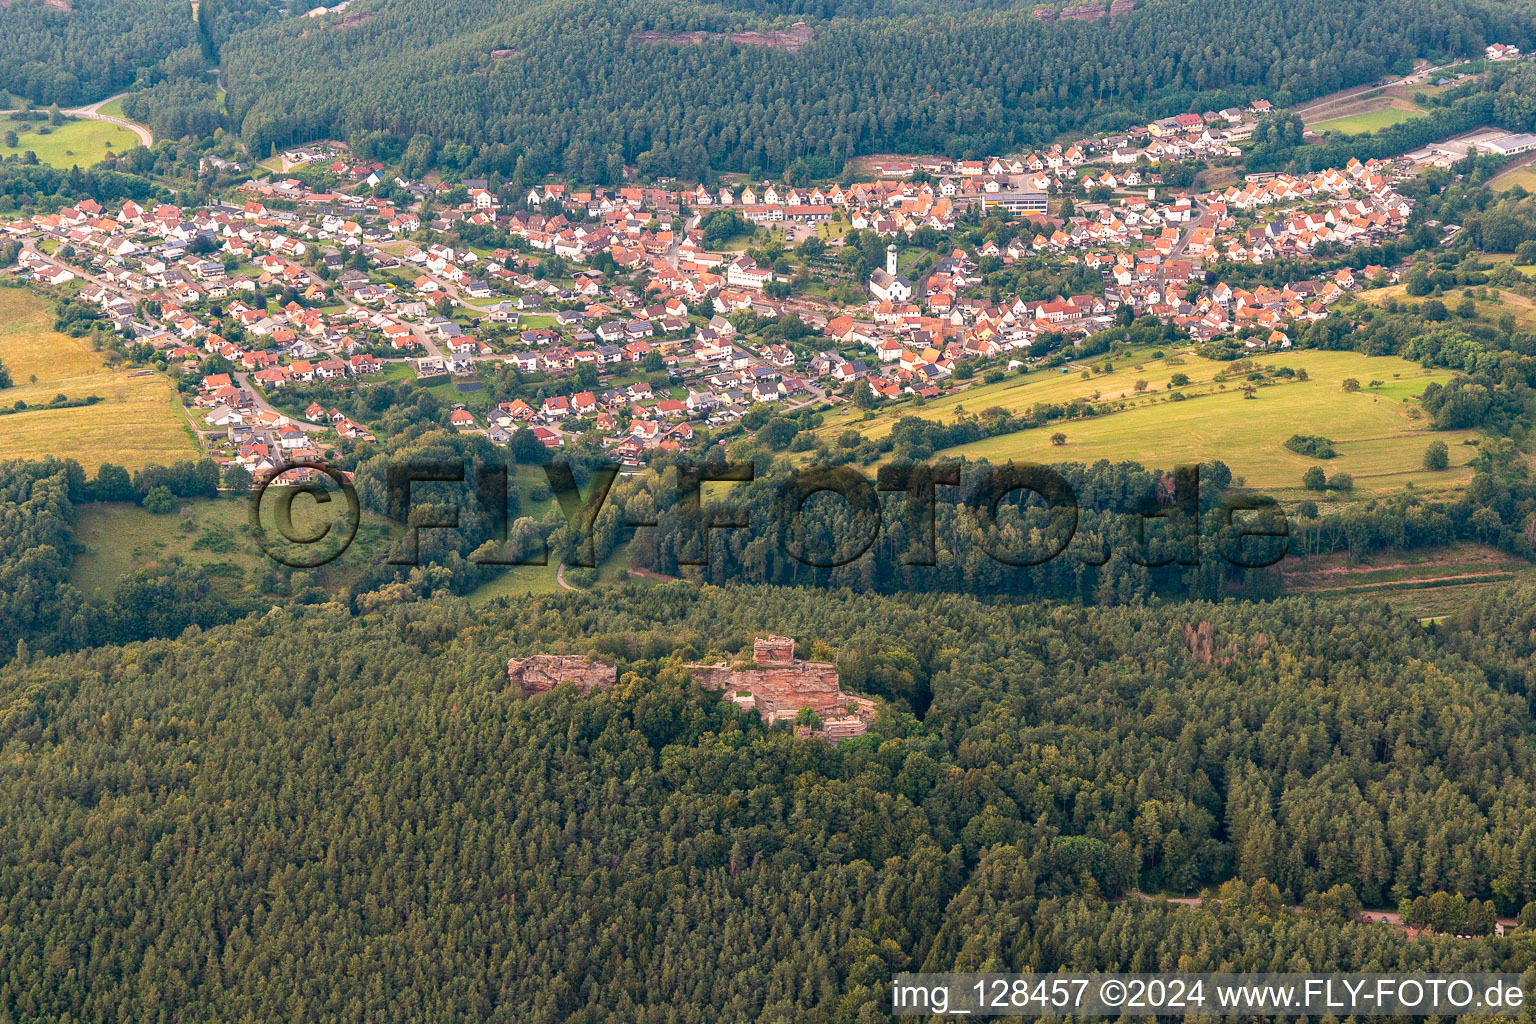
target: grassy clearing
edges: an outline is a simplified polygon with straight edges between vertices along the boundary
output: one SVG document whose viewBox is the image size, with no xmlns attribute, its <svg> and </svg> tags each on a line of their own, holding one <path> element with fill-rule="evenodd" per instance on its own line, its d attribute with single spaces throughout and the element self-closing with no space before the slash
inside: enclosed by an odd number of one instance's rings
<svg viewBox="0 0 1536 1024">
<path fill-rule="evenodd" d="M 816 225 L 816 237 L 828 242 L 841 239 L 851 230 L 851 225 L 846 221 L 839 219 L 829 222 L 824 222 Z"/>
<path fill-rule="evenodd" d="M 16 130 L 18 137 L 16 147 L 7 147 L 0 139 L 0 157 L 18 155 L 27 151 L 35 152 L 40 162 L 62 168 L 74 166 L 89 167 L 111 155 L 139 146 L 137 135 L 127 129 L 111 123 L 92 119 L 76 119 L 49 130 L 48 134 L 40 134 L 37 129 L 49 126 L 36 122 L 26 122 L 28 127 L 8 121 L 0 122 L 0 126 Z"/>
<path fill-rule="evenodd" d="M 963 413 L 980 413 L 995 406 L 1014 413 L 1026 412 L 1038 403 L 1064 403 L 1098 394 L 1105 400 L 1125 397 L 1128 401 L 1151 402 L 1160 397 L 1149 394 L 1136 395 L 1135 381 L 1146 379 L 1150 388 L 1162 389 L 1176 371 L 1188 374 L 1194 386 L 1210 385 L 1212 376 L 1227 365 L 1175 352 L 1162 359 L 1151 359 L 1151 348 L 1110 359 L 1116 369 L 1107 374 L 1094 374 L 1084 381 L 1079 368 L 1036 370 L 1024 375 L 1014 374 L 995 384 L 975 383 L 963 390 L 918 407 L 909 401 L 882 410 L 866 420 L 862 412 L 848 405 L 829 415 L 818 433 L 830 441 L 850 426 L 872 440 L 885 436 L 899 417 L 913 415 L 929 420 L 948 421 Z"/>
<path fill-rule="evenodd" d="M 98 395 L 105 400 L 95 405 L 74 408 L 29 410 L 0 417 L 0 457 L 33 458 L 65 453 L 81 462 L 89 473 L 106 461 L 136 469 L 150 463 L 166 463 L 197 456 L 198 450 L 185 428 L 185 417 L 173 403 L 173 389 L 162 376 L 109 369 L 84 341 L 58 333 L 50 327 L 51 316 L 40 298 L 18 288 L 0 290 L 0 357 L 16 385 L 0 394 L 0 404 L 11 407 L 18 401 L 42 405 L 61 393 L 70 399 Z"/>
<path fill-rule="evenodd" d="M 507 568 L 494 578 L 483 583 L 468 595 L 470 603 L 478 605 L 497 598 L 551 593 L 560 589 L 556 578 L 557 564 L 552 561 L 548 566 L 513 566 Z M 518 516 L 542 521 L 547 514 L 559 508 L 552 494 L 548 494 L 547 479 L 540 467 L 517 465 L 512 468 L 513 482 L 520 499 Z"/>
<path fill-rule="evenodd" d="M 1505 314 L 1511 314 L 1520 326 L 1527 329 L 1536 328 L 1536 302 L 1516 293 L 1502 291 L 1498 300 L 1482 300 L 1474 299 L 1478 317 L 1491 321 L 1496 321 Z M 1447 297 L 1447 305 L 1458 302 L 1460 298 Z"/>
<path fill-rule="evenodd" d="M 1460 486 L 1472 475 L 1466 466 L 1477 449 L 1464 443 L 1476 435 L 1471 431 L 1430 432 L 1422 418 L 1414 418 L 1417 397 L 1429 382 L 1449 380 L 1450 371 L 1430 371 L 1400 358 L 1309 350 L 1259 356 L 1257 363 L 1307 370 L 1309 379 L 1260 388 L 1255 399 L 1244 399 L 1236 378 L 1221 386 L 1212 377 L 1232 366 L 1183 353 L 1170 360 L 1115 360 L 1115 370 L 1083 380 L 1079 373 L 1038 372 L 974 389 L 924 407 L 903 406 L 862 422 L 850 411 L 831 416 L 821 432 L 830 440 L 849 425 L 874 438 L 886 434 L 899 414 L 949 421 L 962 411 L 976 414 L 995 406 L 1019 412 L 1039 402 L 1063 403 L 1099 394 L 1101 402 L 1125 398 L 1125 410 L 995 437 L 948 450 L 942 454 L 1002 461 L 1016 459 L 1042 462 L 1128 460 L 1163 469 L 1210 459 L 1223 460 L 1248 486 L 1300 497 L 1300 476 L 1312 465 L 1353 475 L 1357 489 L 1392 491 L 1409 483 L 1431 490 Z M 1321 462 L 1285 450 L 1282 443 L 1294 433 L 1320 433 L 1334 440 L 1338 456 Z M 1451 469 L 1434 474 L 1420 469 L 1424 447 L 1439 438 L 1451 448 Z M 1179 389 L 1189 400 L 1172 402 L 1165 387 L 1174 371 L 1187 374 L 1192 383 Z M 1341 387 L 1347 377 L 1359 381 L 1363 389 L 1352 394 Z M 1068 435 L 1065 446 L 1051 444 L 1051 436 L 1058 431 Z M 1133 383 L 1145 379 L 1149 391 L 1136 394 Z"/>
<path fill-rule="evenodd" d="M 1516 257 L 1512 254 L 1485 254 L 1485 258 L 1496 266 L 1507 264 L 1513 265 L 1514 269 L 1526 277 L 1536 276 L 1536 265 L 1524 265 L 1516 264 Z"/>
<path fill-rule="evenodd" d="M 507 568 L 497 576 L 483 583 L 468 594 L 468 600 L 473 605 L 478 606 L 500 597 L 532 596 L 557 592 L 560 588 L 557 581 L 557 565 L 552 562 L 545 566 L 513 566 Z"/>
<path fill-rule="evenodd" d="M 464 403 L 483 396 L 485 392 L 474 392 L 466 393 L 458 391 L 455 385 L 457 381 L 475 379 L 451 377 L 450 379 L 428 386 L 422 385 L 423 389 L 431 393 L 441 401 L 451 404 Z M 407 362 L 387 362 L 383 375 L 386 381 L 395 382 L 405 380 L 416 382 L 420 386 L 420 379 L 412 366 Z"/>
<path fill-rule="evenodd" d="M 120 579 L 140 569 L 178 560 L 188 565 L 213 569 L 221 587 L 232 593 L 258 585 L 261 578 L 281 567 L 263 552 L 249 524 L 250 506 L 246 498 L 184 500 L 176 513 L 155 515 L 132 503 L 87 504 L 79 507 L 74 537 L 80 546 L 71 568 L 71 583 L 88 593 L 109 593 Z M 355 541 L 339 559 L 312 571 L 314 582 L 333 590 L 352 578 L 366 562 L 382 560 L 388 551 L 389 528 L 383 521 L 366 512 Z M 339 506 L 317 506 L 311 498 L 297 497 L 291 506 L 295 531 L 314 533 L 325 521 L 322 514 L 339 510 Z M 268 522 L 271 506 L 263 502 L 263 520 L 270 528 L 276 521 Z"/>
<path fill-rule="evenodd" d="M 1536 192 L 1536 164 L 1528 164 L 1497 176 L 1490 184 L 1495 191 L 1507 191 L 1518 185 L 1524 188 L 1528 192 Z"/>
<path fill-rule="evenodd" d="M 509 567 L 471 592 L 467 597 L 473 605 L 479 605 L 499 597 L 516 597 L 557 592 L 560 588 L 557 579 L 557 562 L 552 560 L 547 566 L 517 566 Z M 558 514 L 558 504 L 547 488 L 547 479 L 540 467 L 519 465 L 513 467 L 513 480 L 521 500 L 518 515 L 541 521 L 551 513 Z M 603 584 L 624 580 L 633 562 L 627 543 L 621 543 L 597 569 L 597 583 Z"/>
</svg>

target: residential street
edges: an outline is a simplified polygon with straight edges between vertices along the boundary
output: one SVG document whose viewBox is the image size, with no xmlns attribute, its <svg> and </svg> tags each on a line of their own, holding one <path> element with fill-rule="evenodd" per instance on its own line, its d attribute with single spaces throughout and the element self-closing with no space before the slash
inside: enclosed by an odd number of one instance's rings
<svg viewBox="0 0 1536 1024">
<path fill-rule="evenodd" d="M 239 386 L 251 394 L 254 406 L 261 411 L 284 417 L 299 429 L 305 432 L 322 432 L 328 429 L 328 425 L 310 423 L 300 419 L 296 419 L 274 408 L 265 400 L 257 389 L 249 383 L 248 374 L 243 372 L 236 372 L 232 376 Z"/>
</svg>

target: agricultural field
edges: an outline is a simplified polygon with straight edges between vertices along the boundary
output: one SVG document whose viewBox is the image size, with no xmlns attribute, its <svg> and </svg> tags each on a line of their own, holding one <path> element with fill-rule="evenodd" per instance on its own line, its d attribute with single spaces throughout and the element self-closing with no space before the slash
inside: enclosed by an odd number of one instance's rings
<svg viewBox="0 0 1536 1024">
<path fill-rule="evenodd" d="M 969 390 L 923 407 L 901 406 L 863 422 L 851 411 L 830 417 L 820 431 L 829 441 L 850 425 L 873 437 L 884 436 L 900 414 L 947 421 L 962 413 L 980 413 L 995 407 L 1023 413 L 1039 402 L 1061 404 L 1080 398 L 1101 402 L 1124 400 L 1125 408 L 1106 415 L 1057 422 L 948 449 L 941 454 L 1001 461 L 1014 459 L 1043 462 L 1129 460 L 1164 469 L 1211 459 L 1224 461 L 1247 486 L 1294 499 L 1309 494 L 1300 488 L 1301 475 L 1312 466 L 1353 475 L 1357 490 L 1390 491 L 1408 484 L 1430 491 L 1458 486 L 1471 477 L 1467 464 L 1476 453 L 1476 431 L 1430 431 L 1418 414 L 1416 398 L 1430 381 L 1447 381 L 1452 374 L 1393 357 L 1368 357 L 1356 353 L 1307 350 L 1258 356 L 1256 364 L 1307 370 L 1308 377 L 1259 388 L 1252 400 L 1244 397 L 1232 364 L 1204 359 L 1187 350 L 1164 359 L 1113 359 L 1114 370 L 1083 379 L 1079 372 L 1042 371 Z M 1336 458 L 1313 460 L 1283 448 L 1284 441 L 1295 433 L 1324 435 L 1335 442 Z M 1426 445 L 1437 438 L 1450 446 L 1451 467 L 1439 473 L 1421 470 Z M 1186 373 L 1191 383 L 1177 389 L 1188 400 L 1172 402 L 1168 385 L 1173 372 Z M 1345 392 L 1342 381 L 1353 378 L 1362 386 L 1358 392 Z M 1067 436 L 1064 446 L 1051 443 L 1057 431 Z M 1148 381 L 1146 392 L 1134 391 L 1137 380 Z"/>
<path fill-rule="evenodd" d="M 32 409 L 0 416 L 0 458 L 34 458 L 61 454 L 77 459 L 90 472 L 108 462 L 132 468 L 196 457 L 199 452 L 169 381 L 150 372 L 109 369 L 87 343 L 52 330 L 52 317 L 42 299 L 18 288 L 0 289 L 0 361 L 8 370 L 15 386 L 0 393 L 0 405 L 10 409 L 19 401 L 41 406 L 61 394 L 72 399 L 98 395 L 104 400 L 94 405 L 53 409 Z"/>
<path fill-rule="evenodd" d="M 48 134 L 40 134 L 38 129 L 48 127 L 45 122 L 27 122 L 25 128 L 8 120 L 0 121 L 0 127 L 17 131 L 17 146 L 8 148 L 0 139 L 0 157 L 18 155 L 29 150 L 35 152 L 40 162 L 62 168 L 74 166 L 89 167 L 111 155 L 139 146 L 137 135 L 125 128 L 105 121 L 82 119 L 68 120 L 63 126 L 49 128 Z"/>
</svg>

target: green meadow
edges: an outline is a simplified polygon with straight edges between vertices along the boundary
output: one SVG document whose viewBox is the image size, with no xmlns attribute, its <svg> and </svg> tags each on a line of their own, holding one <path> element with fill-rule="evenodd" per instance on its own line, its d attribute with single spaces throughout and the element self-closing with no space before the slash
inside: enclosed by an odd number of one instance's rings
<svg viewBox="0 0 1536 1024">
<path fill-rule="evenodd" d="M 872 438 L 884 436 L 900 415 L 944 421 L 997 408 L 1021 414 L 1039 403 L 1062 405 L 1080 399 L 1116 408 L 1105 415 L 1052 422 L 1043 427 L 998 436 L 950 449 L 941 454 L 992 460 L 1066 461 L 1129 460 L 1164 469 L 1210 459 L 1224 461 L 1248 486 L 1274 491 L 1299 489 L 1301 476 L 1311 465 L 1321 465 L 1327 473 L 1350 472 L 1357 488 L 1384 492 L 1409 484 L 1434 490 L 1459 485 L 1471 476 L 1466 466 L 1476 452 L 1474 431 L 1430 431 L 1416 401 L 1429 382 L 1449 380 L 1450 371 L 1431 371 L 1398 357 L 1371 357 L 1349 352 L 1307 350 L 1255 355 L 1255 364 L 1306 370 L 1307 380 L 1282 380 L 1245 397 L 1232 364 L 1205 359 L 1186 351 L 1161 359 L 1113 358 L 1110 373 L 1039 371 L 976 387 L 926 405 L 898 404 L 865 421 L 855 409 L 830 415 L 819 433 L 829 441 L 851 425 Z M 1324 435 L 1335 442 L 1336 458 L 1316 461 L 1285 449 L 1284 441 L 1294 433 Z M 1451 448 L 1451 468 L 1437 474 L 1420 469 L 1424 448 L 1438 438 Z M 1191 383 L 1170 390 L 1174 373 L 1184 373 Z M 1357 380 L 1360 391 L 1345 391 L 1344 380 Z M 1066 444 L 1052 443 L 1056 433 L 1066 434 Z"/>
</svg>

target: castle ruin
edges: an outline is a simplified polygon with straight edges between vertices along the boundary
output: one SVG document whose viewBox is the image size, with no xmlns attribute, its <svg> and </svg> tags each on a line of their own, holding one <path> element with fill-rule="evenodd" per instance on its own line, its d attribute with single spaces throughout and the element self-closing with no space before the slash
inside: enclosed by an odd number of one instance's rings
<svg viewBox="0 0 1536 1024">
<path fill-rule="evenodd" d="M 507 664 L 508 678 L 530 696 L 547 692 L 561 683 L 572 682 L 582 694 L 614 686 L 618 673 L 615 667 L 603 664 L 581 655 L 557 655 L 539 654 L 523 659 L 510 659 Z"/>
<path fill-rule="evenodd" d="M 724 691 L 727 697 L 743 709 L 755 710 L 769 726 L 781 722 L 794 723 L 803 709 L 813 710 L 822 723 L 820 730 L 796 727 L 797 734 L 816 733 L 834 741 L 864 733 L 875 720 L 876 710 L 873 701 L 841 691 L 836 665 L 798 660 L 794 656 L 794 640 L 785 637 L 769 636 L 756 639 L 753 649 L 753 666 L 691 664 L 687 666 L 701 686 Z"/>
</svg>

